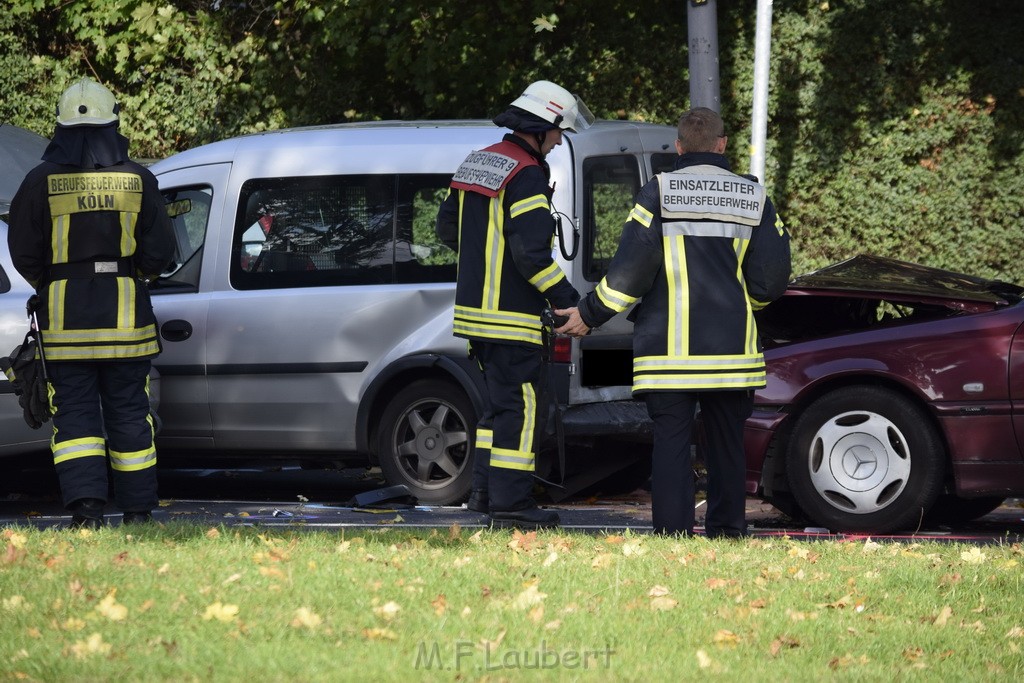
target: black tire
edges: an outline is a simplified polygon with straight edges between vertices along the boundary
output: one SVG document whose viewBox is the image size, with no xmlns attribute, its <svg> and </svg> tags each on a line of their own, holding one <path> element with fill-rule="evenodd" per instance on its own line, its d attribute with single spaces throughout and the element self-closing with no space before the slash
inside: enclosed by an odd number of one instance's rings
<svg viewBox="0 0 1024 683">
<path fill-rule="evenodd" d="M 948 494 L 944 494 L 939 496 L 935 503 L 926 515 L 926 522 L 931 524 L 954 525 L 971 521 L 984 516 L 998 508 L 1003 502 L 1005 498 L 989 497 L 967 499 Z"/>
<path fill-rule="evenodd" d="M 469 494 L 472 476 L 472 444 L 477 418 L 473 405 L 464 391 L 451 382 L 425 379 L 416 381 L 397 392 L 382 413 L 378 438 L 378 455 L 381 471 L 390 485 L 405 484 L 420 503 L 431 505 L 445 505 L 462 502 Z"/>
<path fill-rule="evenodd" d="M 939 495 L 943 480 L 946 458 L 941 440 L 920 405 L 894 392 L 880 387 L 856 386 L 834 391 L 815 401 L 796 422 L 787 452 L 787 471 L 792 493 L 803 512 L 818 525 L 836 531 L 882 533 L 917 528 Z"/>
</svg>

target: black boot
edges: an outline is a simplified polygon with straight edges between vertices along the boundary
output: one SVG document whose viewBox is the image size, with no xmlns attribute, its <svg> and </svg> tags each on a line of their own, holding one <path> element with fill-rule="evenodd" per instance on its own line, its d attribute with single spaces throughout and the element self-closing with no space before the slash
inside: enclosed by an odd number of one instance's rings
<svg viewBox="0 0 1024 683">
<path fill-rule="evenodd" d="M 494 528 L 539 529 L 557 527 L 560 521 L 559 515 L 555 511 L 542 509 L 536 506 L 512 511 L 492 511 L 490 514 Z"/>
<path fill-rule="evenodd" d="M 466 503 L 467 510 L 488 515 L 489 509 L 489 498 L 487 490 L 483 489 L 473 489 Z"/>
<path fill-rule="evenodd" d="M 102 527 L 104 522 L 103 513 L 105 502 L 99 499 L 85 498 L 76 501 L 69 507 L 73 513 L 70 528 L 82 528 L 97 529 Z"/>
<path fill-rule="evenodd" d="M 124 511 L 121 525 L 143 524 L 152 521 L 152 515 L 150 511 Z"/>
</svg>

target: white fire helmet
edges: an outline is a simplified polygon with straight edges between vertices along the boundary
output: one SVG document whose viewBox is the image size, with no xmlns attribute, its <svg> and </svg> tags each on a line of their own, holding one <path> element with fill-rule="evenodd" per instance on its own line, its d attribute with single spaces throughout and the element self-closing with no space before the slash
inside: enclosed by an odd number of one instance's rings
<svg viewBox="0 0 1024 683">
<path fill-rule="evenodd" d="M 88 77 L 81 79 L 66 89 L 59 99 L 57 107 L 57 124 L 63 127 L 107 125 L 118 121 L 119 106 L 114 96 L 107 88 Z"/>
<path fill-rule="evenodd" d="M 559 128 L 576 132 L 584 130 L 594 124 L 595 118 L 583 101 L 565 89 L 553 82 L 542 80 L 530 84 L 518 98 L 510 104 L 538 116 Z"/>
</svg>

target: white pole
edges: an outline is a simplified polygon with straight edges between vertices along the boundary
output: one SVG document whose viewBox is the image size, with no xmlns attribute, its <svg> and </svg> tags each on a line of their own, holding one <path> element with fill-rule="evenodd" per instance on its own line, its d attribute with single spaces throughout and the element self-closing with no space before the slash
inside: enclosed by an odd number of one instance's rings
<svg viewBox="0 0 1024 683">
<path fill-rule="evenodd" d="M 757 10 L 755 44 L 754 83 L 750 156 L 750 173 L 756 176 L 762 184 L 766 184 L 765 169 L 769 68 L 771 45 L 772 6 L 773 0 L 757 0 Z"/>
</svg>

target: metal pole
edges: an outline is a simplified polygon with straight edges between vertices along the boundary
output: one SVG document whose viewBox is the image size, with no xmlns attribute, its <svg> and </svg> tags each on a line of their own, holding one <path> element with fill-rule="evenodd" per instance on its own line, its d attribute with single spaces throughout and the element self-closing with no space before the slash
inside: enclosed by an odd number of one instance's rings
<svg viewBox="0 0 1024 683">
<path fill-rule="evenodd" d="M 758 178 L 763 185 L 766 181 L 765 168 L 769 71 L 771 43 L 772 9 L 773 0 L 758 0 L 757 9 L 755 43 L 754 82 L 750 155 L 750 173 Z"/>
<path fill-rule="evenodd" d="M 687 15 L 688 37 L 688 55 L 690 78 L 690 107 L 706 107 L 720 114 L 719 59 L 717 17 L 717 0 L 688 0 Z"/>
</svg>

